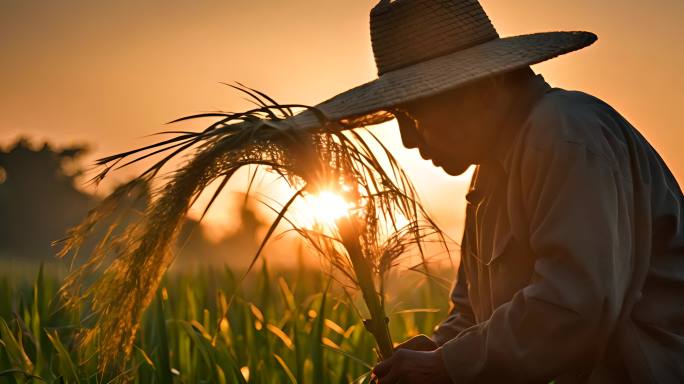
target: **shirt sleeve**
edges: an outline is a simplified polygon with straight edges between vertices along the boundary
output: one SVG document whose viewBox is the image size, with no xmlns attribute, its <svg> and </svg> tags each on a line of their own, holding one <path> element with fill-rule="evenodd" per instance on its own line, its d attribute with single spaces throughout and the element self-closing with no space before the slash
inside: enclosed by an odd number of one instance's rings
<svg viewBox="0 0 684 384">
<path fill-rule="evenodd" d="M 592 151 L 581 143 L 560 140 L 547 147 L 527 147 L 517 157 L 516 171 L 510 173 L 510 180 L 520 192 L 520 203 L 528 225 L 529 247 L 535 259 L 532 282 L 513 296 L 512 300 L 496 309 L 490 319 L 466 330 L 459 337 L 443 344 L 442 354 L 451 377 L 455 383 L 494 382 L 496 378 L 506 377 L 508 382 L 547 382 L 562 372 L 577 371 L 589 365 L 599 354 L 617 320 L 631 274 L 632 242 L 629 207 L 631 184 L 614 170 L 608 158 Z"/>
<path fill-rule="evenodd" d="M 467 280 L 465 274 L 465 268 L 462 263 L 459 266 L 455 285 L 451 292 L 451 308 L 448 317 L 442 323 L 437 326 L 433 335 L 433 340 L 440 346 L 446 342 L 454 338 L 460 333 L 471 326 L 475 325 L 474 315 L 472 309 L 468 296 Z"/>
</svg>

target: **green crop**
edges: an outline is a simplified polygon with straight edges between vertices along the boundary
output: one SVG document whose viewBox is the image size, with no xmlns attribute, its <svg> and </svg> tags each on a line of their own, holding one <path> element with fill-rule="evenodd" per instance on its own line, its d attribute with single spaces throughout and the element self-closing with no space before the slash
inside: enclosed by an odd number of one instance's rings
<svg viewBox="0 0 684 384">
<path fill-rule="evenodd" d="M 92 326 L 77 308 L 61 306 L 57 291 L 62 282 L 60 277 L 40 270 L 33 281 L 0 275 L 0 383 L 106 383 L 111 382 L 162 383 L 343 383 L 367 381 L 369 370 L 376 361 L 374 338 L 363 328 L 362 317 L 352 304 L 361 302 L 361 298 L 331 283 L 331 276 L 304 264 L 290 270 L 269 271 L 265 263 L 238 287 L 237 273 L 228 268 L 221 270 L 210 268 L 183 274 L 172 272 L 165 276 L 137 331 L 131 358 L 119 372 L 103 373 L 98 366 L 98 349 L 82 349 L 78 340 L 81 328 Z M 392 335 L 399 341 L 420 333 L 430 333 L 433 327 L 446 313 L 448 288 L 432 284 L 418 274 L 407 276 L 405 272 L 400 278 L 391 275 L 389 282 L 393 294 L 387 300 Z"/>
</svg>

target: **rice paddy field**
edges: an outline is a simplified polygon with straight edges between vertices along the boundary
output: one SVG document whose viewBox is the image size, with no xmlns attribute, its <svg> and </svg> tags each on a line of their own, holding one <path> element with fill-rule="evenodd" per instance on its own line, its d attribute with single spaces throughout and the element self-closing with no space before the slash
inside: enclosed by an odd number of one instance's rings
<svg viewBox="0 0 684 384">
<path fill-rule="evenodd" d="M 364 329 L 362 321 L 367 315 L 360 295 L 342 286 L 317 266 L 300 265 L 296 268 L 272 270 L 264 263 L 239 284 L 240 273 L 229 268 L 201 267 L 188 271 L 167 273 L 138 330 L 131 361 L 123 367 L 102 372 L 98 367 L 98 351 L 88 348 L 79 348 L 79 331 L 92 325 L 92 319 L 83 316 L 87 308 L 67 309 L 60 305 L 58 293 L 62 276 L 52 268 L 36 266 L 24 274 L 0 274 L 0 383 L 110 383 L 124 382 L 147 383 L 336 383 L 369 382 L 368 374 L 377 359 L 372 335 Z M 427 279 L 415 272 L 402 271 L 389 277 L 386 304 L 392 338 L 395 343 L 420 333 L 428 333 L 447 313 L 448 284 L 443 279 Z M 448 278 L 452 272 L 446 268 L 439 275 Z"/>
</svg>

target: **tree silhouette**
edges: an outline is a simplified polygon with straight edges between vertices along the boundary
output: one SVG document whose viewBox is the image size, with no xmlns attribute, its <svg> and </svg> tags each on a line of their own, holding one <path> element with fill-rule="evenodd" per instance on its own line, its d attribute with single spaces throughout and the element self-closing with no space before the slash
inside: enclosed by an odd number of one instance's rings
<svg viewBox="0 0 684 384">
<path fill-rule="evenodd" d="M 0 150 L 0 258 L 36 261 L 52 259 L 60 248 L 51 246 L 52 242 L 64 237 L 68 229 L 79 223 L 99 199 L 76 188 L 77 179 L 83 172 L 80 160 L 87 151 L 87 146 L 76 146 L 56 148 L 47 143 L 35 147 L 27 138 L 20 138 L 6 150 Z M 187 219 L 183 225 L 181 238 L 183 242 L 178 261 L 205 264 L 246 264 L 257 248 L 256 232 L 264 225 L 256 216 L 251 205 L 243 204 L 237 214 L 241 223 L 238 230 L 215 243 L 208 241 L 196 220 Z M 147 190 L 126 209 L 142 212 L 152 200 L 148 185 Z M 89 252 L 94 242 L 84 245 L 83 253 Z M 126 220 L 135 220 L 138 215 L 132 214 Z M 107 229 L 103 224 L 101 230 Z"/>
<path fill-rule="evenodd" d="M 25 258 L 36 260 L 51 258 L 56 252 L 51 246 L 51 242 L 64 236 L 65 230 L 80 221 L 95 202 L 95 198 L 75 188 L 75 179 L 83 171 L 76 167 L 79 159 L 88 149 L 84 146 L 77 146 L 55 149 L 46 142 L 39 148 L 33 147 L 27 139 L 20 138 L 9 149 L 0 151 L 0 229 L 0 257 Z"/>
</svg>

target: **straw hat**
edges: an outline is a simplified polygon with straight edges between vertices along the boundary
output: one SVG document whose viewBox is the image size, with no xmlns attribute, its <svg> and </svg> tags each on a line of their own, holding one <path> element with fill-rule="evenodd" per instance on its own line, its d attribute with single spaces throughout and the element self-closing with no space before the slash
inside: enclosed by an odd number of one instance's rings
<svg viewBox="0 0 684 384">
<path fill-rule="evenodd" d="M 402 103 L 426 97 L 461 86 L 478 79 L 532 65 L 585 47 L 596 41 L 597 36 L 589 32 L 550 32 L 501 38 L 477 0 L 382 0 L 370 11 L 370 25 L 372 45 L 378 72 L 377 79 L 342 93 L 316 106 L 328 119 L 339 122 L 346 128 L 380 123 L 394 118 L 387 109 Z M 293 117 L 295 125 L 302 128 L 312 128 L 320 126 L 318 119 L 310 110 Z"/>
</svg>

